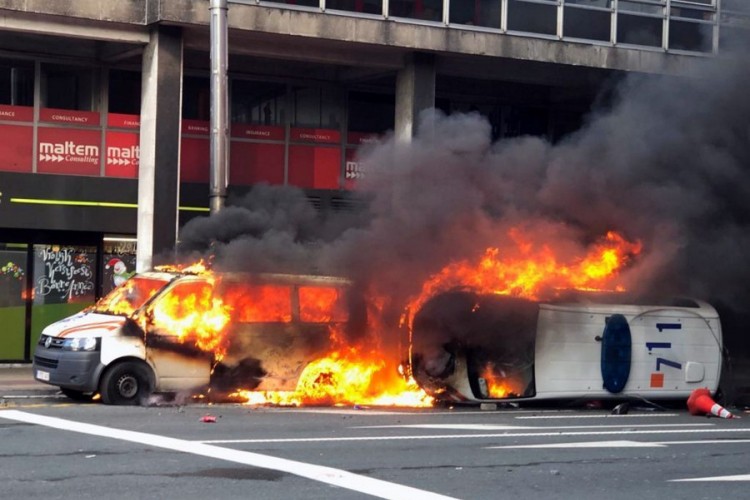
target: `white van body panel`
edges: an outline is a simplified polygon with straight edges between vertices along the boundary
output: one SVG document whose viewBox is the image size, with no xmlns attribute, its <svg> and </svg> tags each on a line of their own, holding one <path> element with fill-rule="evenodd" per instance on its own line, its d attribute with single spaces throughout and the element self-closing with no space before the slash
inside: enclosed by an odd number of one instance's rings
<svg viewBox="0 0 750 500">
<path fill-rule="evenodd" d="M 163 349 L 149 349 L 147 360 L 154 370 L 156 377 L 156 391 L 168 392 L 193 389 L 209 385 L 211 370 L 211 363 L 209 357 L 194 357 Z"/>
<path fill-rule="evenodd" d="M 43 329 L 42 334 L 53 337 L 64 338 L 99 337 L 114 337 L 120 335 L 120 329 L 127 319 L 121 316 L 117 316 L 88 312 L 84 310 L 76 314 L 58 321 L 49 325 Z"/>
<path fill-rule="evenodd" d="M 699 307 L 680 307 L 592 304 L 540 305 L 540 309 L 535 348 L 535 367 L 536 399 L 592 397 L 603 398 L 630 396 L 652 398 L 671 398 L 684 396 L 697 387 L 707 387 L 712 392 L 717 391 L 721 369 L 722 338 L 719 317 L 714 308 L 705 303 L 696 301 Z M 615 395 L 603 388 L 601 367 L 602 349 L 600 340 L 608 317 L 618 313 L 625 317 L 630 329 L 632 346 L 630 374 L 623 390 Z"/>
</svg>

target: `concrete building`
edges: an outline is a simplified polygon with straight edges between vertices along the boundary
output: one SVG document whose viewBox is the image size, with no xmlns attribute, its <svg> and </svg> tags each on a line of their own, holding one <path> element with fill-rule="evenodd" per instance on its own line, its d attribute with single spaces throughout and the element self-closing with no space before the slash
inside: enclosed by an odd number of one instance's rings
<svg viewBox="0 0 750 500">
<path fill-rule="evenodd" d="M 475 111 L 487 116 L 495 139 L 533 133 L 555 140 L 576 129 L 602 87 L 613 78 L 628 72 L 682 74 L 721 51 L 732 32 L 750 26 L 750 8 L 745 0 L 237 0 L 228 2 L 229 106 L 231 121 L 229 191 L 240 192 L 259 182 L 301 186 L 321 209 L 339 209 L 351 202 L 359 172 L 353 156 L 359 143 L 391 129 L 405 141 L 414 134 L 420 110 L 436 107 L 448 113 Z M 174 247 L 178 225 L 209 208 L 210 28 L 209 0 L 80 0 L 74 1 L 0 0 L 0 321 L 3 325 L 0 361 L 29 361 L 40 328 L 92 302 L 136 266 L 136 234 L 145 267 L 151 254 Z"/>
</svg>

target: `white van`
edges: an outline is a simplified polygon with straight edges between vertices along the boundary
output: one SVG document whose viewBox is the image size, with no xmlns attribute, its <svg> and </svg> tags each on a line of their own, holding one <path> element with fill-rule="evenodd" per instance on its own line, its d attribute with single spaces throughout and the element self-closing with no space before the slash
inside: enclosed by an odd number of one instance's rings
<svg viewBox="0 0 750 500">
<path fill-rule="evenodd" d="M 640 398 L 664 400 L 686 398 L 694 388 L 706 387 L 714 394 L 718 389 L 722 363 L 722 329 L 717 311 L 707 303 L 683 298 L 663 304 L 622 303 L 622 297 L 581 294 L 573 300 L 543 303 L 497 295 L 485 295 L 458 289 L 433 297 L 418 312 L 413 321 L 411 367 L 415 380 L 431 395 L 439 400 L 461 403 L 566 399 L 617 399 Z"/>
<path fill-rule="evenodd" d="M 153 392 L 174 392 L 207 388 L 216 384 L 217 389 L 236 390 L 235 382 L 247 390 L 294 390 L 300 375 L 307 364 L 330 351 L 331 329 L 350 326 L 350 302 L 347 297 L 348 281 L 332 277 L 285 275 L 249 275 L 234 273 L 208 275 L 165 272 L 147 272 L 136 275 L 88 309 L 50 325 L 43 330 L 34 354 L 33 367 L 36 380 L 60 387 L 63 393 L 74 400 L 89 400 L 98 392 L 105 404 L 140 404 Z M 205 321 L 216 298 L 228 306 L 229 321 L 220 336 L 186 326 L 198 314 Z"/>
</svg>

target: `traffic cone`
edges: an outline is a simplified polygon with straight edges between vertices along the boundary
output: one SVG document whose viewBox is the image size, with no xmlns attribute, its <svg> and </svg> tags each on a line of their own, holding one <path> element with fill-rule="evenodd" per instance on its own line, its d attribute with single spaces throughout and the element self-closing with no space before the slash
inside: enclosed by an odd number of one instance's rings
<svg viewBox="0 0 750 500">
<path fill-rule="evenodd" d="M 691 415 L 713 415 L 718 417 L 727 419 L 738 418 L 713 400 L 708 389 L 706 388 L 699 388 L 692 391 L 687 401 L 688 410 Z"/>
</svg>

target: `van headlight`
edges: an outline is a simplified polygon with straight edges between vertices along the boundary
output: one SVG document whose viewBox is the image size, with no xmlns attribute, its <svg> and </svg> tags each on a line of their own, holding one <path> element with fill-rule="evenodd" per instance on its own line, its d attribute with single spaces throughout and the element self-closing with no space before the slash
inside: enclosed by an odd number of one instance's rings
<svg viewBox="0 0 750 500">
<path fill-rule="evenodd" d="M 62 345 L 63 350 L 78 351 L 93 351 L 98 349 L 99 343 L 100 338 L 90 337 L 82 337 L 76 338 L 65 339 Z"/>
</svg>

